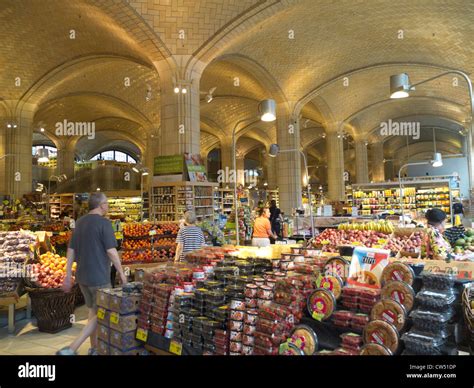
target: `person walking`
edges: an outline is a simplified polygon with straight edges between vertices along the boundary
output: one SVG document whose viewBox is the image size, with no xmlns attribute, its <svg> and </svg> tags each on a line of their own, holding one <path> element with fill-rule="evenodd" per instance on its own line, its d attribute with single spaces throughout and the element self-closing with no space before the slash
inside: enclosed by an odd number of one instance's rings
<svg viewBox="0 0 474 388">
<path fill-rule="evenodd" d="M 58 351 L 57 355 L 76 355 L 79 348 L 89 337 L 91 345 L 88 355 L 97 355 L 97 314 L 96 293 L 100 289 L 113 287 L 110 282 L 111 274 L 111 261 L 120 276 L 122 284 L 128 283 L 122 268 L 116 247 L 117 243 L 113 229 L 110 221 L 104 217 L 108 211 L 108 204 L 107 197 L 102 193 L 92 193 L 89 199 L 89 213 L 78 220 L 67 250 L 67 262 L 66 277 L 62 287 L 65 292 L 70 292 L 73 286 L 72 273 L 73 262 L 77 261 L 76 281 L 79 285 L 88 309 L 88 322 L 79 335 L 70 345 Z"/>
<path fill-rule="evenodd" d="M 258 212 L 259 217 L 256 218 L 254 223 L 252 243 L 253 246 L 261 247 L 265 247 L 270 245 L 270 237 L 276 239 L 278 236 L 272 232 L 271 224 L 269 219 L 270 215 L 270 212 L 268 208 L 260 208 Z"/>
<path fill-rule="evenodd" d="M 201 228 L 195 225 L 196 223 L 196 214 L 192 211 L 186 211 L 183 226 L 179 229 L 176 241 L 177 244 L 175 258 L 175 262 L 183 260 L 185 254 L 191 251 L 199 249 L 203 246 L 205 242 L 204 235 Z"/>
</svg>

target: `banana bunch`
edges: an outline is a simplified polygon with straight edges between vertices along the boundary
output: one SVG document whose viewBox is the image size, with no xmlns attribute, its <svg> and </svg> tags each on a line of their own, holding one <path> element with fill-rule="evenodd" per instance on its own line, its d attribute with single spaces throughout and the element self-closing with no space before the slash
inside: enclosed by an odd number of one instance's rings
<svg viewBox="0 0 474 388">
<path fill-rule="evenodd" d="M 395 231 L 393 225 L 390 221 L 381 220 L 379 221 L 372 221 L 365 223 L 343 223 L 338 225 L 338 230 L 350 230 L 369 231 L 373 231 L 380 232 L 390 234 Z"/>
</svg>

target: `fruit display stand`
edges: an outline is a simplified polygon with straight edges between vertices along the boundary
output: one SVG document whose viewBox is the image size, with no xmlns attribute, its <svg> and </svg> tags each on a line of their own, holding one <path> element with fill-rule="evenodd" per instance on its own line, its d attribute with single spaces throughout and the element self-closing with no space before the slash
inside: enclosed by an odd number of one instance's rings
<svg viewBox="0 0 474 388">
<path fill-rule="evenodd" d="M 79 292 L 79 288 L 76 283 L 70 293 L 66 293 L 61 289 L 66 273 L 67 258 L 51 252 L 47 252 L 38 256 L 32 263 L 27 265 L 27 273 L 28 275 L 25 279 L 26 289 L 31 300 L 31 305 L 33 314 L 37 319 L 37 323 L 39 331 L 53 334 L 68 328 L 72 326 L 71 317 L 76 306 L 76 296 Z M 48 235 L 45 233 L 40 245 L 43 248 L 50 246 L 48 239 Z M 74 275 L 77 264 L 73 263 L 73 273 Z"/>
<path fill-rule="evenodd" d="M 207 218 L 213 218 L 215 205 L 214 203 L 215 197 L 213 192 L 215 187 L 219 187 L 217 183 L 209 182 L 171 182 L 167 183 L 154 183 L 150 193 L 150 218 L 156 221 L 178 221 L 183 217 L 185 210 L 193 210 L 199 222 Z"/>
<path fill-rule="evenodd" d="M 176 222 L 157 222 L 151 223 L 146 222 L 142 223 L 128 223 L 123 225 L 123 235 L 124 239 L 121 248 L 121 259 L 123 265 L 154 263 L 165 262 L 174 258 L 176 247 L 176 237 L 178 232 L 179 226 Z"/>
</svg>

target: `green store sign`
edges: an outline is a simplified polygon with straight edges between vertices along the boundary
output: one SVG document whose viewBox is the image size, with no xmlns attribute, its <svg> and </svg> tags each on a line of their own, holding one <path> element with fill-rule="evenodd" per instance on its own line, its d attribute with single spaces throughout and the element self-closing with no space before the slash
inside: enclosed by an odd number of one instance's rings
<svg viewBox="0 0 474 388">
<path fill-rule="evenodd" d="M 183 155 L 171 155 L 167 156 L 159 156 L 154 158 L 154 168 L 153 172 L 155 176 L 159 175 L 163 175 L 182 174 L 184 170 L 184 166 Z"/>
</svg>

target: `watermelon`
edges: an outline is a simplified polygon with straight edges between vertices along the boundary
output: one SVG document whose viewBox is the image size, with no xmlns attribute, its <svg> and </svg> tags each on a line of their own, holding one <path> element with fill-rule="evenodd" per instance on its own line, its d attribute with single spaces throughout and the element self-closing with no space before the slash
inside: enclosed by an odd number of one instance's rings
<svg viewBox="0 0 474 388">
<path fill-rule="evenodd" d="M 461 238 L 459 239 L 457 239 L 455 243 L 456 246 L 462 246 L 466 245 L 466 240 L 465 240 Z"/>
</svg>

